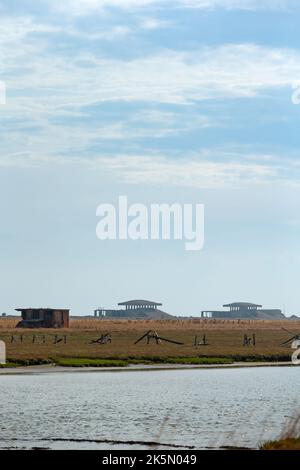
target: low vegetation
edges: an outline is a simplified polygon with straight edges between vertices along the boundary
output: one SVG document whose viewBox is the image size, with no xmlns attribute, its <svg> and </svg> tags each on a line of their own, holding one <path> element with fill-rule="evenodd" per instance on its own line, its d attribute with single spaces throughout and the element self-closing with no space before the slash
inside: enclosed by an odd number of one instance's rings
<svg viewBox="0 0 300 470">
<path fill-rule="evenodd" d="M 132 365 L 171 364 L 187 364 L 191 365 L 212 364 L 210 365 L 219 364 L 231 364 L 233 361 L 227 358 L 215 358 L 211 357 L 207 358 L 195 357 L 171 357 L 165 358 L 161 357 L 147 358 L 138 359 L 132 358 L 124 359 L 112 358 L 108 359 L 106 358 L 102 359 L 78 358 L 60 358 L 53 360 L 56 365 L 68 367 L 123 367 Z"/>
<path fill-rule="evenodd" d="M 298 438 L 290 438 L 280 439 L 276 441 L 270 441 L 264 444 L 261 449 L 264 450 L 300 450 L 300 437 Z"/>
<path fill-rule="evenodd" d="M 0 369 L 7 368 L 15 368 L 20 366 L 21 365 L 13 362 L 8 362 L 5 364 L 0 364 Z"/>
<path fill-rule="evenodd" d="M 65 358 L 61 359 L 55 359 L 55 364 L 60 366 L 69 367 L 124 367 L 129 365 L 129 362 L 125 360 L 113 359 L 101 359 L 79 358 Z"/>
<path fill-rule="evenodd" d="M 270 441 L 266 442 L 261 446 L 261 450 L 300 450 L 300 415 L 298 417 L 289 421 L 281 436 L 280 436 L 278 440 Z"/>
</svg>

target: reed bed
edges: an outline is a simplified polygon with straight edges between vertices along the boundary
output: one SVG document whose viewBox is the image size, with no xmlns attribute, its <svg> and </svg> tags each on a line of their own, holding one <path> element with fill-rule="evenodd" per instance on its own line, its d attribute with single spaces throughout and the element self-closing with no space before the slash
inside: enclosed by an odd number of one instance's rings
<svg viewBox="0 0 300 470">
<path fill-rule="evenodd" d="M 4 330 L 10 329 L 14 329 L 19 321 L 20 321 L 20 318 L 18 317 L 7 317 L 9 318 L 4 317 L 0 317 L 0 329 L 6 329 Z"/>
<path fill-rule="evenodd" d="M 73 318 L 70 322 L 71 329 L 94 330 L 101 330 L 105 329 L 119 331 L 135 330 L 140 331 L 152 329 L 173 331 L 194 330 L 199 328 L 207 330 L 241 330 L 250 329 L 259 330 L 264 329 L 281 330 L 283 327 L 293 329 L 300 329 L 300 319 L 287 322 L 286 320 L 251 320 L 211 319 L 197 318 L 185 319 L 163 320 L 140 320 L 118 319 L 78 318 Z"/>
<path fill-rule="evenodd" d="M 290 419 L 286 424 L 278 440 L 270 441 L 265 442 L 261 447 L 262 450 L 300 450 L 300 415 L 296 415 L 296 416 Z"/>
<path fill-rule="evenodd" d="M 263 320 L 237 319 L 233 320 L 229 319 L 219 319 L 189 318 L 185 319 L 177 318 L 170 320 L 149 320 L 121 319 L 106 319 L 83 317 L 70 317 L 70 329 L 79 330 L 90 330 L 101 331 L 104 329 L 116 331 L 145 331 L 150 329 L 157 330 L 179 331 L 200 329 L 203 330 L 246 330 L 250 329 L 257 330 L 279 330 L 286 328 L 293 330 L 300 330 L 300 320 L 291 320 L 287 322 L 286 320 Z M 0 317 L 0 329 L 5 330 L 14 329 L 20 320 L 20 317 Z"/>
</svg>

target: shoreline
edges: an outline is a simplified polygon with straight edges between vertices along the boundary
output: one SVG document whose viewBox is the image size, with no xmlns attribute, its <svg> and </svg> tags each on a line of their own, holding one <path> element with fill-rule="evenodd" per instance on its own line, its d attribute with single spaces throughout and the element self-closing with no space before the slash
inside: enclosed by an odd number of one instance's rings
<svg viewBox="0 0 300 470">
<path fill-rule="evenodd" d="M 191 364 L 146 364 L 130 365 L 123 367 L 93 367 L 87 366 L 81 367 L 61 366 L 52 364 L 42 365 L 37 365 L 14 367 L 7 367 L 0 368 L 0 375 L 38 375 L 52 373 L 69 373 L 100 372 L 126 372 L 153 371 L 176 370 L 205 369 L 229 369 L 246 368 L 269 367 L 295 367 L 292 362 L 235 362 L 237 363 L 225 364 L 199 364 L 195 365 Z"/>
</svg>

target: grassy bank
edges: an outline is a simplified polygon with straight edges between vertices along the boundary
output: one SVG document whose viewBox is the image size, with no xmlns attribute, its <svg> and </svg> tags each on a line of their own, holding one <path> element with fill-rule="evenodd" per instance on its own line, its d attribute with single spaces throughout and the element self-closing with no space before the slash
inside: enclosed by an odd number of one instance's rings
<svg viewBox="0 0 300 470">
<path fill-rule="evenodd" d="M 284 439 L 280 439 L 276 441 L 270 441 L 264 444 L 261 448 L 261 450 L 300 450 L 300 438 L 286 438 Z"/>
<path fill-rule="evenodd" d="M 168 358 L 154 358 L 150 359 L 148 358 L 142 359 L 130 358 L 124 359 L 112 358 L 108 359 L 72 358 L 61 358 L 55 359 L 55 364 L 60 366 L 71 367 L 125 367 L 131 365 L 138 365 L 170 364 L 187 364 L 191 365 L 212 364 L 231 364 L 233 361 L 227 358 L 221 358 L 181 357 L 170 357 Z"/>
<path fill-rule="evenodd" d="M 0 369 L 7 368 L 14 368 L 19 367 L 22 365 L 12 362 L 8 362 L 5 364 L 0 364 Z"/>
<path fill-rule="evenodd" d="M 113 357 L 55 357 L 46 359 L 42 358 L 21 359 L 15 358 L 9 358 L 7 364 L 0 366 L 0 367 L 22 367 L 40 365 L 55 365 L 67 367 L 124 367 L 132 365 L 160 365 L 158 364 L 171 365 L 226 365 L 237 363 L 249 363 L 258 362 L 262 363 L 279 362 L 290 362 L 290 356 L 252 356 L 241 356 L 237 355 L 227 356 L 186 356 L 152 356 L 148 355 L 137 357 L 133 356 L 125 357 L 111 356 Z"/>
<path fill-rule="evenodd" d="M 0 368 L 21 367 L 32 366 L 39 365 L 52 364 L 55 362 L 51 359 L 36 358 L 26 359 L 20 359 L 8 358 L 6 364 L 0 364 Z"/>
</svg>

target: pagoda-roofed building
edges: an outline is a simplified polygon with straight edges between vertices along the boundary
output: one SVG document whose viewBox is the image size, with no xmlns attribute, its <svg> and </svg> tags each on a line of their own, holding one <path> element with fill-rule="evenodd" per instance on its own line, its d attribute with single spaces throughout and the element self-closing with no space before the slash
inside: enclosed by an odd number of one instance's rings
<svg viewBox="0 0 300 470">
<path fill-rule="evenodd" d="M 118 306 L 126 308 L 112 310 L 100 308 L 94 310 L 94 316 L 99 317 L 103 319 L 115 318 L 134 319 L 170 319 L 175 317 L 164 312 L 157 307 L 162 307 L 162 303 L 146 300 L 140 299 L 136 299 L 118 303 Z"/>
<path fill-rule="evenodd" d="M 223 307 L 231 309 L 230 310 L 230 312 L 248 312 L 250 311 L 252 313 L 257 311 L 259 309 L 257 308 L 262 308 L 262 305 L 253 303 L 245 302 L 233 302 L 235 303 L 224 304 Z"/>
<path fill-rule="evenodd" d="M 143 309 L 147 310 L 149 309 L 153 310 L 157 310 L 157 307 L 162 306 L 162 303 L 155 302 L 146 300 L 129 300 L 131 301 L 127 301 L 118 303 L 118 306 L 125 306 L 125 310 L 138 310 Z"/>
<path fill-rule="evenodd" d="M 254 303 L 244 302 L 235 302 L 223 305 L 224 308 L 229 308 L 229 311 L 221 310 L 223 311 L 201 311 L 201 317 L 204 318 L 234 319 L 284 319 L 286 318 L 280 309 L 263 309 L 262 305 Z"/>
</svg>

